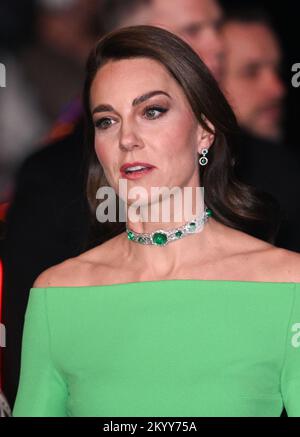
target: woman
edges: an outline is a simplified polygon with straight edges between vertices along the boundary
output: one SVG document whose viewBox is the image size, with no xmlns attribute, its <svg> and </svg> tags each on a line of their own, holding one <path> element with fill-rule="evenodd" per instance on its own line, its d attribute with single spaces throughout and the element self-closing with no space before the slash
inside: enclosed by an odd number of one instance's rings
<svg viewBox="0 0 300 437">
<path fill-rule="evenodd" d="M 114 188 L 129 210 L 133 205 L 133 199 L 119 191 L 119 181 L 126 180 L 128 191 L 138 189 L 139 222 L 129 213 L 125 231 L 106 242 L 43 272 L 35 281 L 31 290 L 24 329 L 21 376 L 13 416 L 279 416 L 284 405 L 289 416 L 300 416 L 300 350 L 299 345 L 300 301 L 300 256 L 248 234 L 246 230 L 263 229 L 264 204 L 249 187 L 241 185 L 234 177 L 234 161 L 226 136 L 236 125 L 231 110 L 210 73 L 189 46 L 166 30 L 145 26 L 138 26 L 116 31 L 101 39 L 89 58 L 84 97 L 86 107 L 89 144 L 91 156 L 87 184 L 92 214 L 96 215 L 96 192 L 101 183 Z M 178 187 L 185 193 L 179 204 L 167 195 L 148 197 L 152 187 Z M 158 223 L 147 218 L 148 210 L 159 205 L 160 211 L 169 202 L 171 215 L 167 223 L 161 215 Z M 179 220 L 176 214 L 188 198 L 193 209 L 188 218 Z M 202 185 L 205 190 L 200 209 L 195 210 Z M 185 195 L 186 186 L 191 196 Z"/>
</svg>

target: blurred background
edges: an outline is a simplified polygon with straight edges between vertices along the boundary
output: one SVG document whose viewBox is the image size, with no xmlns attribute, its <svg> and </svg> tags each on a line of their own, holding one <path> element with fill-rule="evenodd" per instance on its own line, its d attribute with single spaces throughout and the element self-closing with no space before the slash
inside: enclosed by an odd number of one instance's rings
<svg viewBox="0 0 300 437">
<path fill-rule="evenodd" d="M 257 5 L 267 11 L 271 19 L 272 25 L 279 39 L 281 45 L 283 58 L 280 72 L 287 89 L 286 104 L 286 113 L 284 127 L 286 140 L 292 147 L 299 148 L 300 144 L 298 129 L 298 121 L 300 106 L 300 88 L 292 88 L 291 79 L 293 75 L 291 71 L 293 65 L 300 62 L 300 53 L 298 23 L 298 18 L 295 9 L 295 4 L 292 0 L 288 0 L 284 2 L 275 2 L 271 0 L 257 1 L 259 0 L 221 0 L 220 2 L 226 10 L 228 8 L 234 8 L 242 3 L 248 5 Z"/>
<path fill-rule="evenodd" d="M 0 102 L 0 202 L 9 201 L 12 194 L 14 180 L 13 176 L 23 160 L 30 152 L 48 142 L 51 136 L 61 135 L 69 131 L 68 119 L 60 120 L 60 114 L 65 113 L 65 107 L 71 103 L 74 116 L 77 109 L 76 104 L 82 85 L 84 66 L 88 53 L 95 40 L 101 33 L 100 14 L 101 0 L 25 0 L 21 2 L 17 0 L 1 0 L 0 11 L 0 62 L 6 66 L 6 88 L 1 88 Z M 58 126 L 54 125 L 57 121 L 61 121 Z"/>
<path fill-rule="evenodd" d="M 1 213 L 3 217 L 6 202 L 10 201 L 14 186 L 14 175 L 24 159 L 34 150 L 41 147 L 51 139 L 67 133 L 72 129 L 71 125 L 76 117 L 76 112 L 80 112 L 79 101 L 82 84 L 85 60 L 93 42 L 105 31 L 102 14 L 102 0 L 11 0 L 1 0 L 0 9 L 0 62 L 6 66 L 6 88 L 0 88 L 0 193 Z M 300 52 L 297 42 L 297 15 L 294 10 L 296 4 L 291 0 L 287 0 L 284 4 L 271 1 L 263 1 L 243 0 L 243 4 L 257 4 L 264 7 L 272 19 L 272 23 L 279 37 L 284 58 L 280 73 L 286 86 L 286 113 L 284 122 L 285 138 L 291 147 L 298 147 L 297 132 L 297 118 L 300 103 L 299 90 L 292 87 L 291 82 L 292 75 L 291 70 L 293 64 L 300 61 Z M 239 6 L 242 2 L 235 0 L 221 0 L 221 5 L 226 9 L 235 5 Z"/>
<path fill-rule="evenodd" d="M 5 313 L 3 320 L 7 328 L 7 346 L 5 352 L 4 372 L 5 392 L 12 406 L 17 390 L 23 322 L 30 287 L 38 274 L 48 267 L 80 253 L 87 228 L 87 210 L 82 189 L 83 179 L 80 166 L 82 161 L 83 135 L 81 96 L 86 59 L 91 48 L 98 38 L 121 23 L 140 24 L 142 20 L 140 13 L 130 14 L 126 8 L 139 2 L 132 0 L 0 0 L 0 73 L 5 71 L 5 88 L 0 77 L 0 322 L 2 307 Z M 224 74 L 221 81 L 218 69 L 211 69 L 233 107 L 246 134 L 241 141 L 241 157 L 239 171 L 245 181 L 275 196 L 285 213 L 277 245 L 300 252 L 300 180 L 298 120 L 300 101 L 300 88 L 292 87 L 292 66 L 300 61 L 298 26 L 295 2 L 290 0 L 284 2 L 245 0 L 220 0 L 219 4 L 228 18 L 224 32 L 226 43 Z M 180 6 L 190 8 L 190 16 L 195 17 L 192 11 L 197 1 L 209 6 L 199 11 L 199 23 L 188 25 L 185 30 L 186 38 L 208 66 L 214 65 L 219 55 L 220 29 L 218 20 L 209 22 L 210 13 L 218 15 L 217 0 L 173 0 L 179 8 L 172 8 L 173 2 L 169 0 L 152 0 L 157 5 L 169 4 L 167 8 L 157 8 L 160 19 L 176 28 L 178 16 L 183 16 Z M 263 8 L 268 17 L 246 15 L 236 11 L 242 6 Z M 2 287 L 4 300 L 2 305 Z"/>
</svg>

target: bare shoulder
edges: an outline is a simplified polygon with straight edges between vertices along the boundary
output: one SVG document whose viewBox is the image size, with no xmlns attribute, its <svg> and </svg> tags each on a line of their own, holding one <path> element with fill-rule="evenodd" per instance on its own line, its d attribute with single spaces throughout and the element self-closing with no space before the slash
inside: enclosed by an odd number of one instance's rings
<svg viewBox="0 0 300 437">
<path fill-rule="evenodd" d="M 273 282 L 300 282 L 300 254 L 292 251 L 277 247 L 267 242 L 250 236 L 245 240 L 249 243 L 244 246 L 249 249 L 245 251 L 246 257 L 248 256 L 250 263 L 257 273 L 258 277 L 262 280 Z"/>
<path fill-rule="evenodd" d="M 242 276 L 253 278 L 253 280 L 273 282 L 300 282 L 300 254 L 292 251 L 277 247 L 267 242 L 242 232 L 235 230 L 231 230 L 228 234 L 231 241 L 231 249 L 234 255 L 236 262 L 236 267 L 242 274 Z"/>
<path fill-rule="evenodd" d="M 71 258 L 66 260 L 43 271 L 35 280 L 32 287 L 35 288 L 43 288 L 61 286 L 68 286 L 79 285 L 80 279 L 83 273 L 83 264 L 75 258 Z"/>
<path fill-rule="evenodd" d="M 278 281 L 287 282 L 293 282 L 300 283 L 300 254 L 292 251 L 281 248 L 274 247 L 270 250 L 269 259 L 269 263 L 272 263 L 272 271 L 274 276 Z"/>
<path fill-rule="evenodd" d="M 68 259 L 45 270 L 36 278 L 32 287 L 35 288 L 85 286 L 91 285 L 96 281 L 107 276 L 107 271 L 114 258 L 116 245 L 119 235 L 110 240 L 73 258 Z"/>
</svg>

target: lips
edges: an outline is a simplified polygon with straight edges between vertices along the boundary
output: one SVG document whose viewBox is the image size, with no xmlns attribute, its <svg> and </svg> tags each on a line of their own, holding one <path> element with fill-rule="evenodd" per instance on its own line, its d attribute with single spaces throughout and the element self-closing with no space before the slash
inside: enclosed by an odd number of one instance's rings
<svg viewBox="0 0 300 437">
<path fill-rule="evenodd" d="M 148 163 L 142 162 L 134 162 L 132 163 L 126 163 L 121 166 L 120 171 L 122 172 L 124 171 L 125 173 L 127 169 L 131 167 L 141 167 L 150 168 L 154 168 L 154 166 Z"/>
<path fill-rule="evenodd" d="M 138 171 L 137 171 L 130 173 L 122 173 L 122 176 L 124 179 L 133 180 L 139 179 L 144 176 L 148 174 L 154 170 L 154 168 L 150 168 Z"/>
<path fill-rule="evenodd" d="M 120 171 L 122 175 L 122 177 L 129 179 L 136 179 L 144 175 L 149 173 L 156 168 L 156 167 L 148 163 L 142 162 L 135 162 L 131 163 L 127 163 L 121 166 Z"/>
</svg>

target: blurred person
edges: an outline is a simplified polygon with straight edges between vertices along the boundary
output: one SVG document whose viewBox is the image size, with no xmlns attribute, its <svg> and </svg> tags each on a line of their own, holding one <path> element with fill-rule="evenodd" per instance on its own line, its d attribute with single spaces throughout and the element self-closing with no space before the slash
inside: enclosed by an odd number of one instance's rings
<svg viewBox="0 0 300 437">
<path fill-rule="evenodd" d="M 97 19 L 102 0 L 63 0 L 58 2 L 54 0 L 45 0 L 18 2 L 13 1 L 5 1 L 3 14 L 0 18 L 0 23 L 5 20 L 1 29 L 3 49 L 0 60 L 5 64 L 7 73 L 7 86 L 0 89 L 0 102 L 1 106 L 0 117 L 0 201 L 7 201 L 12 194 L 15 174 L 24 159 L 33 151 L 41 147 L 48 131 L 68 102 L 76 97 L 83 78 L 84 62 L 89 50 L 100 30 Z"/>
<path fill-rule="evenodd" d="M 103 0 L 37 0 L 38 10 L 38 18 L 37 22 L 38 34 L 45 45 L 53 48 L 64 57 L 76 59 L 79 64 L 84 65 L 91 46 L 101 30 L 99 27 L 99 20 L 98 13 L 100 13 Z"/>
<path fill-rule="evenodd" d="M 241 180 L 272 195 L 279 205 L 281 217 L 281 223 L 276 240 L 276 244 L 281 247 L 300 252 L 300 232 L 298 222 L 300 211 L 300 178 L 300 155 L 297 150 L 286 143 L 284 138 L 285 98 L 286 89 L 280 75 L 282 58 L 281 47 L 272 25 L 271 20 L 263 8 L 244 5 L 227 10 L 223 30 L 225 46 L 225 65 L 223 85 L 223 90 L 234 110 L 241 127 L 241 131 L 237 140 L 238 152 L 236 171 Z"/>
<path fill-rule="evenodd" d="M 84 96 L 87 125 L 87 195 L 93 219 L 98 207 L 95 197 L 99 186 L 111 187 L 124 202 L 126 211 L 135 204 L 140 210 L 138 222 L 128 212 L 125 231 L 110 240 L 46 270 L 36 278 L 30 292 L 24 328 L 20 382 L 13 417 L 137 417 L 241 417 L 278 417 L 285 405 L 289 417 L 300 417 L 300 352 L 297 325 L 300 309 L 300 255 L 248 235 L 245 231 L 251 223 L 264 223 L 265 200 L 253 189 L 237 181 L 233 171 L 234 161 L 227 133 L 237 128 L 234 114 L 206 66 L 188 44 L 171 33 L 157 27 L 138 26 L 118 30 L 101 39 L 91 53 L 87 67 Z M 173 197 L 152 196 L 152 187 L 178 187 L 183 194 L 183 203 L 178 204 Z M 168 219 L 149 220 L 153 206 L 161 213 L 168 204 L 170 215 Z M 190 190 L 192 211 L 184 218 L 183 213 L 188 186 Z M 201 185 L 205 188 L 202 207 L 196 208 Z M 138 200 L 132 199 L 129 190 L 144 189 Z M 120 192 L 120 180 L 128 182 L 128 193 Z"/>
<path fill-rule="evenodd" d="M 271 141 L 279 141 L 283 139 L 283 126 L 285 87 L 280 75 L 282 59 L 281 48 L 277 36 L 273 30 L 266 14 L 259 10 L 245 8 L 229 13 L 223 28 L 225 47 L 225 71 L 223 85 L 226 95 L 234 110 L 240 125 L 256 137 Z"/>
<path fill-rule="evenodd" d="M 0 88 L 0 202 L 5 202 L 11 197 L 13 189 L 13 183 L 16 170 L 26 156 L 36 147 L 39 140 L 47 128 L 47 121 L 40 110 L 33 87 L 28 82 L 25 71 L 19 59 L 20 54 L 33 40 L 35 13 L 34 0 L 26 0 L 22 2 L 15 0 L 2 0 L 0 18 L 0 61 L 5 67 L 5 86 Z"/>
<path fill-rule="evenodd" d="M 1 104 L 0 116 L 0 202 L 8 201 L 12 195 L 14 187 L 14 178 L 18 168 L 26 157 L 29 154 L 35 149 L 39 148 L 41 139 L 46 133 L 48 125 L 48 121 L 41 112 L 36 100 L 36 95 L 31 85 L 27 82 L 25 73 L 17 58 L 9 53 L 6 53 L 3 61 L 6 67 L 6 86 L 0 89 L 0 106 Z"/>
<path fill-rule="evenodd" d="M 34 86 L 41 112 L 46 116 L 49 128 L 52 125 L 66 105 L 77 96 L 83 77 L 85 60 L 90 49 L 95 40 L 101 33 L 98 17 L 102 0 L 63 0 L 58 2 L 54 0 L 37 0 L 37 6 L 35 32 L 36 36 L 35 41 L 22 52 L 21 62 L 26 72 L 27 78 Z"/>
<path fill-rule="evenodd" d="M 118 27 L 122 21 L 122 26 L 140 24 L 148 24 L 160 27 L 165 28 L 185 40 L 197 53 L 209 68 L 217 80 L 221 80 L 223 69 L 223 60 L 224 54 L 223 41 L 221 33 L 223 17 L 223 12 L 217 0 L 145 0 L 133 16 L 125 13 L 129 3 L 125 1 L 123 3 L 118 0 L 111 0 L 106 3 L 106 12 L 103 14 L 104 20 L 100 27 L 105 31 L 109 31 L 111 28 Z M 119 14 L 112 13 L 110 18 L 109 11 L 113 12 L 116 8 Z"/>
<path fill-rule="evenodd" d="M 209 68 L 218 81 L 222 80 L 223 68 L 223 58 L 224 54 L 223 39 L 221 33 L 221 27 L 223 19 L 223 13 L 221 8 L 216 0 L 153 0 L 154 9 L 151 24 L 166 28 L 188 42 Z"/>
</svg>

